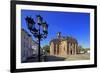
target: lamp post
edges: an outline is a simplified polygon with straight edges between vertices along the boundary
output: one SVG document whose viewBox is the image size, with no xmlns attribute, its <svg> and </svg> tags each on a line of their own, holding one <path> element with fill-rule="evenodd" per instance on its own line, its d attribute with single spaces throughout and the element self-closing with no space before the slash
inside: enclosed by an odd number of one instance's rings
<svg viewBox="0 0 100 73">
<path fill-rule="evenodd" d="M 41 46 L 40 48 L 40 41 L 43 39 L 47 38 L 48 30 L 48 24 L 47 23 L 43 21 L 43 17 L 42 17 L 39 15 L 37 15 L 36 18 L 37 18 L 37 22 L 36 23 L 32 17 L 28 17 L 28 16 L 25 18 L 27 25 L 28 28 L 33 35 L 34 37 L 38 39 L 38 61 L 41 62 L 41 56 L 40 52 L 41 54 L 40 50 Z"/>
</svg>

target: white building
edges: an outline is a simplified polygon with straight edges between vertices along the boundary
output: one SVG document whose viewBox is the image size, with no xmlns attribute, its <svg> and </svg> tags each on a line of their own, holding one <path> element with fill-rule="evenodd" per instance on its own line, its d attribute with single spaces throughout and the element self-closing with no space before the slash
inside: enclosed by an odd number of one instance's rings
<svg viewBox="0 0 100 73">
<path fill-rule="evenodd" d="M 22 62 L 27 60 L 27 58 L 32 57 L 34 53 L 38 53 L 31 47 L 36 46 L 35 50 L 36 49 L 38 49 L 38 44 L 34 41 L 33 40 L 31 36 L 32 35 L 27 34 L 29 33 L 27 32 L 23 29 L 21 29 L 21 60 Z"/>
<path fill-rule="evenodd" d="M 34 41 L 32 41 L 32 45 L 33 55 L 38 56 L 38 43 Z M 40 48 L 40 49 L 40 53 L 42 56 L 43 52 L 42 48 Z"/>
<path fill-rule="evenodd" d="M 33 40 L 31 44 L 32 44 L 33 55 L 37 55 L 38 53 L 38 43 L 34 41 Z"/>
<path fill-rule="evenodd" d="M 38 55 L 38 43 L 32 39 L 31 35 L 28 35 L 30 34 L 23 29 L 21 29 L 21 62 L 27 61 L 27 59 L 33 57 L 33 56 L 37 57 Z M 44 50 L 40 49 L 40 54 L 43 55 L 43 51 Z"/>
</svg>

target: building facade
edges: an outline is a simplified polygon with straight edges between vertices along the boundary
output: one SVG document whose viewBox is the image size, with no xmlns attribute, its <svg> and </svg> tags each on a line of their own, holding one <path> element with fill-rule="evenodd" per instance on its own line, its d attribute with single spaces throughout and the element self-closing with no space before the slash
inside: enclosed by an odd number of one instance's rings
<svg viewBox="0 0 100 73">
<path fill-rule="evenodd" d="M 57 35 L 57 38 L 56 39 L 52 39 L 50 42 L 50 55 L 57 55 L 61 56 L 74 55 L 79 53 L 78 44 L 77 40 L 73 38 L 68 36 L 66 37 L 62 37 L 60 31 Z"/>
<path fill-rule="evenodd" d="M 32 41 L 32 43 L 33 55 L 38 55 L 38 43 L 34 41 Z"/>
<path fill-rule="evenodd" d="M 29 33 L 27 32 L 23 29 L 21 29 L 21 62 L 23 62 L 27 60 L 27 58 L 32 57 L 32 55 L 35 54 L 33 53 L 37 51 L 34 51 L 33 45 L 34 46 L 36 46 L 35 50 L 36 49 L 38 49 L 38 44 L 32 39 L 31 35 L 27 34 Z"/>
</svg>

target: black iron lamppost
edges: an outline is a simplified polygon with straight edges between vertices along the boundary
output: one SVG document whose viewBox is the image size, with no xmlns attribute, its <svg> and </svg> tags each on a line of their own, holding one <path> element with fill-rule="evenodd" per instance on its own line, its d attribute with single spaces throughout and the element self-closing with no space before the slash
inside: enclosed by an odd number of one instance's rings
<svg viewBox="0 0 100 73">
<path fill-rule="evenodd" d="M 48 24 L 42 20 L 44 19 L 39 15 L 35 16 L 37 17 L 37 21 L 36 23 L 32 17 L 28 17 L 28 16 L 25 18 L 28 28 L 33 35 L 34 37 L 38 39 L 38 46 L 39 44 L 38 49 L 38 61 L 41 62 L 41 56 L 40 52 L 41 54 L 40 50 L 41 46 L 40 48 L 40 41 L 43 39 L 47 38 L 48 30 Z"/>
</svg>

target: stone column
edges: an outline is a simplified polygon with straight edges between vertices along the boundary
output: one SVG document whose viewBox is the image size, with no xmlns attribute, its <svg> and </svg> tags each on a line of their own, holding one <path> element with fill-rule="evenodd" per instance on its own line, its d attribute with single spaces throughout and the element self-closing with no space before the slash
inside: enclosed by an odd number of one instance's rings
<svg viewBox="0 0 100 73">
<path fill-rule="evenodd" d="M 79 50 L 78 45 L 77 43 L 77 48 L 78 52 L 76 53 L 80 53 L 80 48 Z"/>
<path fill-rule="evenodd" d="M 54 46 L 50 45 L 50 55 L 53 55 L 53 47 Z"/>
<path fill-rule="evenodd" d="M 73 48 L 74 54 L 75 56 L 75 43 L 73 43 Z"/>
<path fill-rule="evenodd" d="M 76 48 L 76 42 L 75 45 L 75 53 L 76 55 L 76 50 L 77 46 Z"/>
<path fill-rule="evenodd" d="M 58 53 L 57 49 L 58 51 L 57 47 L 58 48 L 56 43 L 56 54 L 57 56 L 57 51 Z"/>
<path fill-rule="evenodd" d="M 68 43 L 66 49 L 67 47 L 67 55 L 69 55 L 69 52 Z"/>
<path fill-rule="evenodd" d="M 78 48 L 79 50 L 77 43 L 76 45 L 76 55 L 78 52 Z"/>
<path fill-rule="evenodd" d="M 55 49 L 54 44 L 52 44 L 52 52 L 54 56 L 55 54 L 54 55 Z"/>
<path fill-rule="evenodd" d="M 71 54 L 70 51 L 71 47 L 70 49 L 70 43 L 68 43 L 69 49 L 69 56 Z"/>
<path fill-rule="evenodd" d="M 70 53 L 69 50 L 69 43 L 68 45 L 68 49 L 67 47 L 68 51 L 67 50 L 69 56 Z"/>
<path fill-rule="evenodd" d="M 72 43 L 72 55 L 74 55 L 74 43 Z"/>
<path fill-rule="evenodd" d="M 67 57 L 67 43 L 66 41 L 64 45 L 65 47 L 65 54 Z"/>
<path fill-rule="evenodd" d="M 66 46 L 67 50 L 67 55 L 69 55 L 68 46 L 68 42 Z"/>
</svg>

